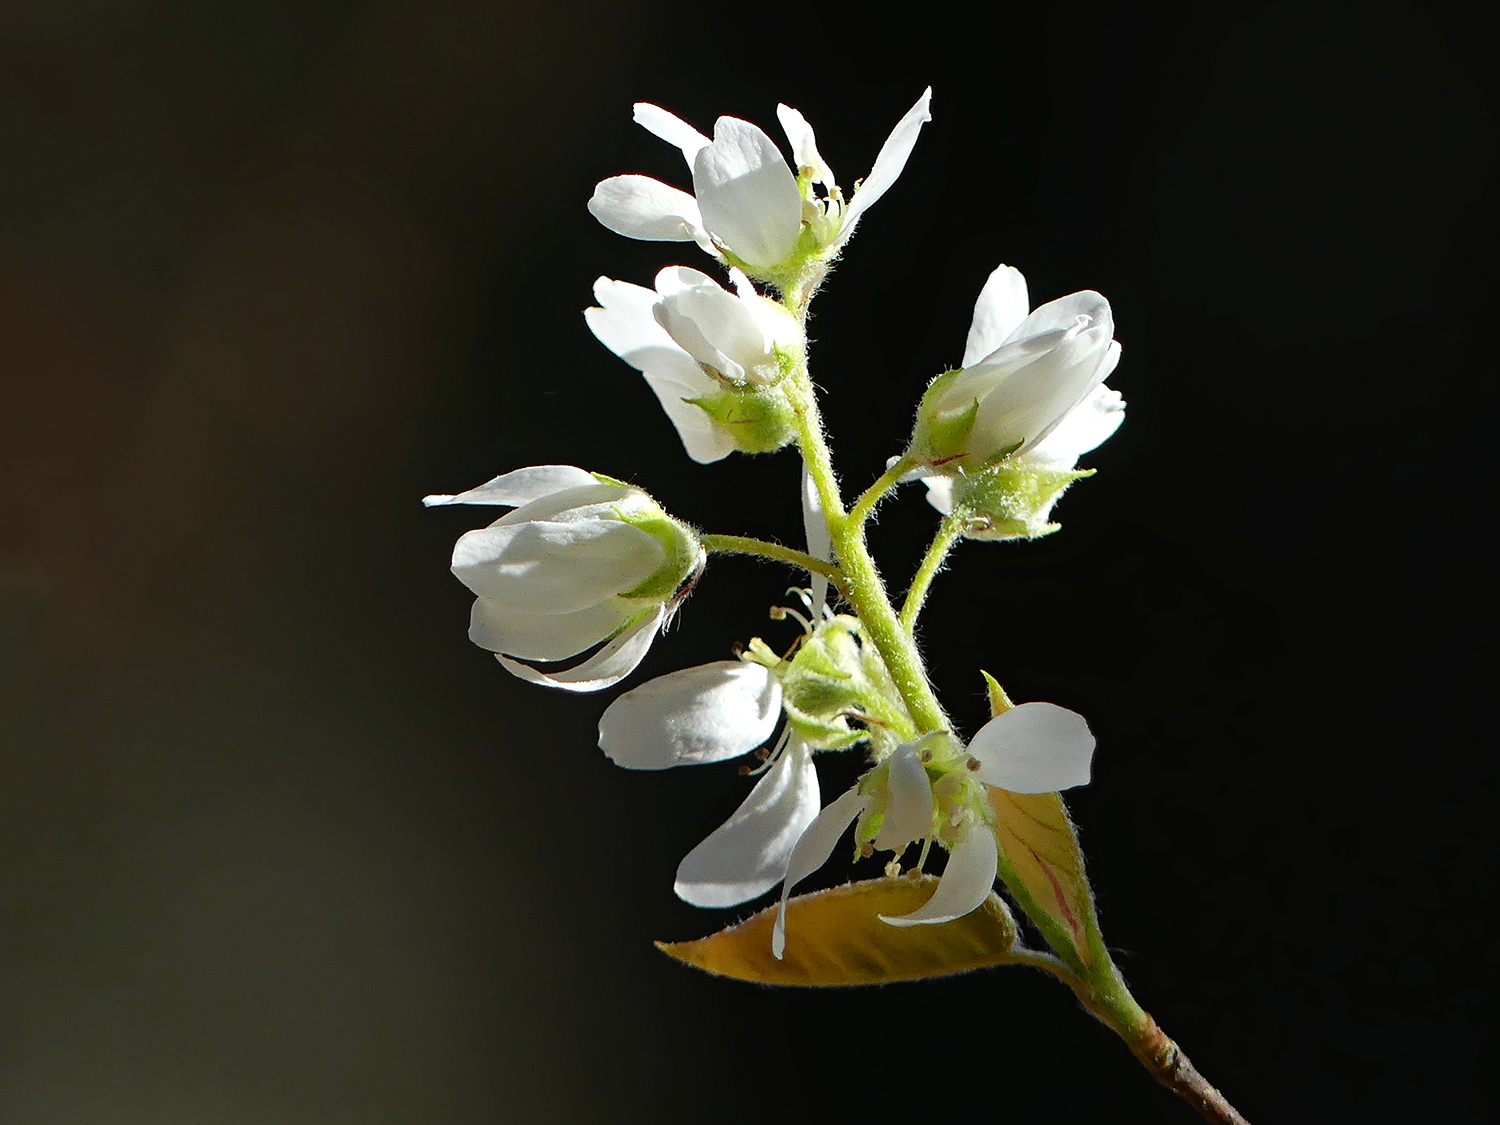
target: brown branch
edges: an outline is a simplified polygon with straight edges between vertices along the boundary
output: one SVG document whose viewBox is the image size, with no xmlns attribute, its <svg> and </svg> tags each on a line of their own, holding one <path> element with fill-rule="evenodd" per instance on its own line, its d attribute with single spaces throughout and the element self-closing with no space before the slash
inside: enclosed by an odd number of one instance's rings
<svg viewBox="0 0 1500 1125">
<path fill-rule="evenodd" d="M 1194 1107 L 1205 1120 L 1216 1125 L 1249 1125 L 1246 1120 L 1198 1071 L 1173 1040 L 1164 1033 L 1152 1018 L 1148 1017 L 1148 1024 L 1139 1037 L 1127 1040 L 1137 1058 L 1158 1081 Z"/>
</svg>

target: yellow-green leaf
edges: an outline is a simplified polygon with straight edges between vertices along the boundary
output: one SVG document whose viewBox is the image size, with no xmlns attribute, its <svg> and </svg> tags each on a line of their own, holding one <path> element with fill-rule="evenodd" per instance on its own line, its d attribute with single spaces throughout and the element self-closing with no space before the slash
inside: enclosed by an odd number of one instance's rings
<svg viewBox="0 0 1500 1125">
<path fill-rule="evenodd" d="M 699 940 L 656 945 L 671 957 L 714 974 L 764 984 L 803 986 L 840 986 L 874 984 L 947 975 L 1015 961 L 1010 952 L 1017 934 L 1008 910 L 993 892 L 980 908 L 957 920 L 936 925 L 893 927 L 879 920 L 878 915 L 902 915 L 915 910 L 929 898 L 940 880 L 929 875 L 874 879 L 795 897 L 788 903 L 786 958 L 778 961 L 771 952 L 771 936 L 777 908 L 772 905 L 738 924 Z"/>
<path fill-rule="evenodd" d="M 1021 794 L 987 786 L 988 799 L 996 819 L 996 835 L 1007 871 L 1001 870 L 1016 896 L 1029 898 L 1028 911 L 1033 906 L 1052 921 L 1056 931 L 1047 935 L 1051 941 L 1066 940 L 1085 969 L 1095 961 L 1092 948 L 1097 927 L 1092 898 L 1074 828 L 1059 793 Z M 1000 685 L 987 673 L 982 673 L 988 685 L 993 715 L 998 715 L 1013 706 Z"/>
</svg>

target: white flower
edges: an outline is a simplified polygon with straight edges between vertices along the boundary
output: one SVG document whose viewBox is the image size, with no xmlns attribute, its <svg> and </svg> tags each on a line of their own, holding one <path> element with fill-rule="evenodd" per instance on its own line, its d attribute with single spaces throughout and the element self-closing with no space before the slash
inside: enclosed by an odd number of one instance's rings
<svg viewBox="0 0 1500 1125">
<path fill-rule="evenodd" d="M 782 712 L 782 690 L 776 678 L 763 666 L 748 662 L 724 661 L 661 676 L 617 698 L 600 717 L 599 745 L 614 762 L 630 769 L 658 769 L 719 761 L 750 752 L 771 738 Z M 674 890 L 686 902 L 703 907 L 726 907 L 745 902 L 772 888 L 782 879 L 793 846 L 818 813 L 821 796 L 808 742 L 790 732 L 780 743 L 767 768 L 737 812 L 689 853 L 678 868 Z"/>
<path fill-rule="evenodd" d="M 941 883 L 930 900 L 911 914 L 881 919 L 895 926 L 940 923 L 964 916 L 982 904 L 990 892 L 997 872 L 998 852 L 982 784 L 1020 793 L 1050 792 L 1087 783 L 1095 741 L 1082 716 L 1047 702 L 1017 706 L 990 720 L 973 738 L 966 752 L 939 757 L 944 743 L 936 739 L 936 752 L 922 743 L 904 744 L 816 816 L 797 841 L 788 860 L 780 907 L 773 932 L 773 952 L 779 959 L 785 950 L 785 916 L 792 887 L 826 863 L 846 827 L 858 821 L 855 837 L 862 850 L 891 850 L 899 854 L 915 840 L 937 841 L 951 851 Z"/>
<path fill-rule="evenodd" d="M 832 255 L 849 238 L 861 214 L 891 187 L 904 167 L 923 124 L 929 120 L 930 87 L 889 135 L 869 173 L 847 204 L 817 149 L 812 129 L 799 112 L 780 104 L 777 112 L 799 168 L 795 174 L 771 138 L 756 125 L 730 116 L 717 119 L 712 140 L 667 111 L 646 102 L 634 105 L 634 120 L 656 136 L 680 148 L 692 173 L 693 195 L 641 175 L 616 176 L 599 183 L 589 203 L 590 212 L 607 228 L 635 239 L 696 242 L 715 257 L 739 263 L 760 277 L 784 267 L 797 250 L 804 221 L 809 226 L 818 256 Z M 819 197 L 812 186 L 822 186 L 826 193 Z"/>
<path fill-rule="evenodd" d="M 665 514 L 643 490 L 572 466 L 551 465 L 519 469 L 462 494 L 426 496 L 426 505 L 465 504 L 502 505 L 516 508 L 487 527 L 463 534 L 453 550 L 452 571 L 477 596 L 471 615 L 470 640 L 495 654 L 504 668 L 526 680 L 574 691 L 594 691 L 613 685 L 635 669 L 680 596 L 681 585 L 703 565 L 704 553 L 692 532 Z M 603 643 L 600 649 L 572 668 L 549 674 L 519 661 L 562 661 Z"/>
<path fill-rule="evenodd" d="M 1026 282 L 1018 269 L 1002 265 L 992 273 L 977 300 L 961 369 L 936 379 L 921 405 L 914 451 L 926 459 L 926 473 L 951 473 L 976 470 L 1003 456 L 1056 469 L 1072 469 L 1079 455 L 1101 444 L 1123 421 L 1124 400 L 1102 384 L 1118 362 L 1121 346 L 1112 339 L 1114 327 L 1109 302 L 1096 292 L 1084 291 L 1049 302 L 1029 313 Z"/>
<path fill-rule="evenodd" d="M 586 321 L 598 340 L 642 373 L 676 428 L 690 457 L 701 463 L 715 462 L 737 449 L 761 453 L 779 447 L 792 437 L 783 397 L 764 393 L 784 376 L 783 363 L 803 347 L 803 335 L 794 318 L 780 305 L 757 294 L 743 272 L 730 270 L 737 291 L 731 293 L 705 274 L 687 267 L 671 266 L 657 273 L 655 291 L 602 277 L 593 286 L 599 306 L 585 310 Z"/>
</svg>

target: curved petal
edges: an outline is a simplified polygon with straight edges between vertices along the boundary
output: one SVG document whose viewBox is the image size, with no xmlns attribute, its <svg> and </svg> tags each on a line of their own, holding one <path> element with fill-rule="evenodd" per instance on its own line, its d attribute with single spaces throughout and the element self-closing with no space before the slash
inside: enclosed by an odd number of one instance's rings
<svg viewBox="0 0 1500 1125">
<path fill-rule="evenodd" d="M 579 610 L 626 590 L 649 578 L 666 561 L 663 547 L 652 535 L 618 520 L 592 519 L 569 522 L 532 521 L 473 530 L 462 536 L 453 548 L 452 573 L 478 596 L 504 604 L 518 604 L 535 614 L 561 614 Z"/>
<path fill-rule="evenodd" d="M 717 386 L 658 323 L 653 310 L 659 298 L 654 290 L 601 277 L 594 284 L 594 296 L 601 306 L 585 310 L 586 322 L 596 338 L 624 361 L 643 373 L 667 377 L 690 386 L 701 386 L 703 394 L 713 393 Z"/>
<path fill-rule="evenodd" d="M 808 553 L 817 558 L 832 561 L 831 539 L 818 490 L 804 462 L 802 474 L 803 519 Z M 812 574 L 810 584 L 815 624 L 821 619 L 827 601 L 828 579 L 821 574 Z"/>
<path fill-rule="evenodd" d="M 610 704 L 599 721 L 599 747 L 618 765 L 632 769 L 662 769 L 681 765 L 714 762 L 748 753 L 771 738 L 781 714 L 781 687 L 762 665 L 738 661 L 722 661 L 663 675 L 623 694 Z"/>
<path fill-rule="evenodd" d="M 775 363 L 770 335 L 752 304 L 759 298 L 745 299 L 729 292 L 710 278 L 698 284 L 682 284 L 684 276 L 693 272 L 679 267 L 669 267 L 658 275 L 658 291 L 663 294 L 654 310 L 658 322 L 692 358 L 738 381 L 752 379 L 759 370 Z"/>
<path fill-rule="evenodd" d="M 607 228 L 626 237 L 654 241 L 702 241 L 705 237 L 699 205 L 692 195 L 645 176 L 632 174 L 609 178 L 598 184 L 588 204 L 589 212 Z"/>
<path fill-rule="evenodd" d="M 799 173 L 804 167 L 812 171 L 812 182 L 831 187 L 836 184 L 834 174 L 817 149 L 814 131 L 803 115 L 797 110 L 783 104 L 777 104 L 777 117 L 788 140 L 796 162 L 795 171 Z"/>
<path fill-rule="evenodd" d="M 834 245 L 840 245 L 849 238 L 862 212 L 877 201 L 894 183 L 902 171 L 913 149 L 923 124 L 931 120 L 930 111 L 931 89 L 929 86 L 916 103 L 897 124 L 883 145 L 868 176 L 861 183 L 845 212 L 841 230 Z"/>
<path fill-rule="evenodd" d="M 583 663 L 567 671 L 549 674 L 496 653 L 496 659 L 507 671 L 530 682 L 574 692 L 592 692 L 612 686 L 630 674 L 643 659 L 666 615 L 665 607 L 658 607 L 654 613 L 642 617 L 640 621 L 624 630 Z"/>
<path fill-rule="evenodd" d="M 980 762 L 978 777 L 988 785 L 1018 793 L 1046 793 L 1085 784 L 1090 780 L 1090 762 L 1096 743 L 1082 715 L 1048 702 L 1024 703 L 995 717 L 984 725 L 969 744 L 969 753 Z"/>
<path fill-rule="evenodd" d="M 650 372 L 645 372 L 645 379 L 678 433 L 687 454 L 697 463 L 706 464 L 723 459 L 738 448 L 732 433 L 714 421 L 709 414 L 690 400 L 706 396 L 701 388 L 685 385 L 671 378 L 659 377 Z"/>
<path fill-rule="evenodd" d="M 460 504 L 519 506 L 566 489 L 594 486 L 600 482 L 593 474 L 577 467 L 565 465 L 543 465 L 519 469 L 497 477 L 477 487 L 458 494 L 437 494 L 424 497 L 423 504 L 427 506 Z"/>
<path fill-rule="evenodd" d="M 880 831 L 873 842 L 877 849 L 899 851 L 912 841 L 924 838 L 930 834 L 933 814 L 933 797 L 931 783 L 914 746 L 905 743 L 889 757 L 887 801 Z"/>
<path fill-rule="evenodd" d="M 792 849 L 819 812 L 820 798 L 817 775 L 809 748 L 801 739 L 793 738 L 772 768 L 761 778 L 739 809 L 722 825 L 690 852 L 678 868 L 673 889 L 682 900 L 701 907 L 732 907 L 756 897 L 782 881 Z"/>
<path fill-rule="evenodd" d="M 1014 267 L 1002 264 L 990 274 L 976 302 L 961 366 L 966 368 L 975 365 L 996 351 L 1026 318 L 1030 309 L 1027 286 L 1022 272 Z"/>
<path fill-rule="evenodd" d="M 801 225 L 802 201 L 794 177 L 773 141 L 758 126 L 732 117 L 722 117 L 716 122 L 713 142 L 698 153 L 693 166 L 694 191 L 704 226 L 738 257 L 754 268 L 772 268 L 787 258 L 794 249 Z"/>
<path fill-rule="evenodd" d="M 641 102 L 633 105 L 633 120 L 654 135 L 681 149 L 690 171 L 698 151 L 710 143 L 709 138 L 677 116 L 653 104 Z"/>
<path fill-rule="evenodd" d="M 825 864 L 845 830 L 869 804 L 869 799 L 860 793 L 857 786 L 847 791 L 820 812 L 798 839 L 788 860 L 780 905 L 773 929 L 772 946 L 774 955 L 781 960 L 785 947 L 785 921 L 788 901 L 792 887 Z"/>
<path fill-rule="evenodd" d="M 1091 395 L 1065 415 L 1058 425 L 1025 455 L 1026 460 L 1062 468 L 1072 468 L 1079 456 L 1099 446 L 1117 430 L 1124 420 L 1126 404 L 1119 392 L 1101 384 Z M 1118 344 L 1113 344 L 1111 351 L 1118 355 Z"/>
<path fill-rule="evenodd" d="M 478 598 L 472 606 L 468 636 L 472 643 L 489 651 L 531 660 L 558 661 L 574 656 L 612 636 L 624 626 L 639 608 L 621 599 L 612 598 L 570 613 L 552 614 L 528 614 L 509 605 Z"/>
<path fill-rule="evenodd" d="M 883 922 L 896 926 L 906 926 L 947 922 L 965 916 L 980 906 L 990 894 L 997 873 L 998 855 L 996 840 L 988 827 L 981 825 L 972 828 L 953 850 L 938 887 L 929 900 L 914 912 L 903 916 L 879 916 Z"/>
</svg>

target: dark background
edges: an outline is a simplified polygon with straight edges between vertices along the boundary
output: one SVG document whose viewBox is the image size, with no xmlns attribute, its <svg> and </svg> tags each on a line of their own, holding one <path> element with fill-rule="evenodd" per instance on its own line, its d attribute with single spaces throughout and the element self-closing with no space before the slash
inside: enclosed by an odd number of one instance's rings
<svg viewBox="0 0 1500 1125">
<path fill-rule="evenodd" d="M 899 448 L 923 380 L 957 360 L 978 286 L 1000 260 L 1022 267 L 1037 301 L 1092 286 L 1114 302 L 1129 420 L 1058 509 L 1063 533 L 1032 545 L 969 545 L 936 589 L 923 631 L 938 687 L 970 731 L 985 717 L 977 667 L 995 672 L 1018 699 L 1048 698 L 1086 713 L 1100 738 L 1094 784 L 1072 796 L 1110 940 L 1140 999 L 1253 1121 L 1477 1120 L 1495 777 L 1487 711 L 1492 509 L 1482 456 L 1494 406 L 1493 307 L 1479 295 L 1491 125 L 1472 27 L 1417 4 L 996 7 L 981 19 L 922 4 L 882 17 L 864 8 L 479 3 L 475 0 L 228 3 L 10 1 L 0 31 L 0 1118 L 20 1123 L 746 1121 L 813 1112 L 831 1120 L 1193 1120 L 1056 984 L 1019 970 L 858 992 L 777 992 L 711 979 L 667 961 L 650 940 L 699 936 L 729 919 L 674 900 L 673 866 L 744 794 L 733 765 L 647 776 L 616 770 L 593 745 L 604 696 L 567 697 L 515 682 L 463 637 L 469 596 L 446 572 L 451 541 L 482 514 L 417 505 L 526 463 L 572 462 L 636 481 L 681 517 L 714 528 L 796 540 L 794 455 L 691 464 L 641 380 L 591 339 L 579 314 L 599 273 L 645 283 L 662 263 L 705 264 L 692 247 L 626 243 L 583 210 L 594 181 L 627 170 L 686 182 L 679 155 L 630 123 L 631 101 L 656 100 L 706 130 L 721 112 L 773 126 L 778 99 L 804 110 L 846 189 L 928 82 L 934 111 L 905 175 L 867 217 L 815 311 L 813 357 L 845 479 L 862 487 Z M 747 560 L 719 561 L 635 679 L 724 656 L 734 639 L 787 636 L 763 617 L 788 575 Z M 874 546 L 900 586 L 936 520 L 914 490 L 883 510 Z M 823 790 L 840 792 L 855 764 L 833 761 Z"/>
</svg>

